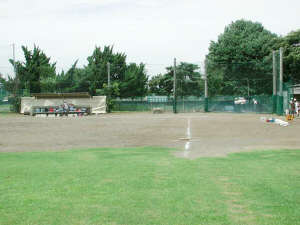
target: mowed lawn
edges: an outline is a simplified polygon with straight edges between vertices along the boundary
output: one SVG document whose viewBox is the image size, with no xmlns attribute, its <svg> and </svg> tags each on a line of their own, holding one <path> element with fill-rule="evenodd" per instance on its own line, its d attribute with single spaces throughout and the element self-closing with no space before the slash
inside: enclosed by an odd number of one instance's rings
<svg viewBox="0 0 300 225">
<path fill-rule="evenodd" d="M 116 149 L 98 149 L 55 152 L 27 153 L 0 153 L 0 224 L 135 224 L 215 224 L 286 224 L 293 225 L 300 224 L 300 150 L 267 151 L 233 154 L 223 158 L 201 158 L 194 160 L 173 157 L 170 149 L 148 148 Z"/>
</svg>

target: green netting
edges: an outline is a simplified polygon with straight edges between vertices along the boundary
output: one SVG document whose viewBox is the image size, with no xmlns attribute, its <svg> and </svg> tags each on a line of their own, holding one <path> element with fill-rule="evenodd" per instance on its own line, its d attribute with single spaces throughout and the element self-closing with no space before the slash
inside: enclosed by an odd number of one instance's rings
<svg viewBox="0 0 300 225">
<path fill-rule="evenodd" d="M 282 100 L 282 114 L 284 114 L 285 113 L 287 109 L 291 110 L 290 105 L 290 101 L 294 98 L 293 87 L 292 82 L 287 82 L 289 83 L 284 83 L 283 86 L 283 96 L 281 102 Z"/>
<path fill-rule="evenodd" d="M 20 98 L 24 96 L 29 96 L 29 93 L 24 89 L 19 90 L 17 93 L 11 93 L 7 91 L 1 83 L 0 84 L 0 113 L 14 111 L 14 106 L 18 105 L 19 101 L 20 103 Z"/>
<path fill-rule="evenodd" d="M 9 94 L 4 88 L 3 86 L 0 86 L 0 113 L 3 112 L 9 112 L 10 110 Z"/>
<path fill-rule="evenodd" d="M 0 86 L 0 101 L 3 101 L 8 95 L 8 94 L 4 88 L 5 87 Z"/>
<path fill-rule="evenodd" d="M 205 112 L 205 101 L 207 101 L 207 112 L 222 112 L 245 113 L 273 113 L 273 101 L 272 96 L 262 95 L 260 96 L 243 97 L 229 96 L 219 96 L 207 98 L 207 100 L 203 97 L 187 97 L 177 98 L 176 106 L 176 110 L 178 113 L 201 112 Z M 163 102 L 159 102 L 147 101 L 146 99 L 142 100 L 129 99 L 123 100 L 119 99 L 114 101 L 113 111 L 151 111 L 155 108 L 160 108 L 164 111 L 169 112 L 173 112 L 173 105 L 174 103 L 171 98 Z"/>
<path fill-rule="evenodd" d="M 236 111 L 234 107 L 234 97 L 228 96 L 218 96 L 216 97 L 212 97 L 208 98 L 208 112 L 234 112 Z"/>
<path fill-rule="evenodd" d="M 176 110 L 178 113 L 187 112 L 202 112 L 204 111 L 205 103 L 205 99 L 200 97 L 201 98 L 197 97 L 192 96 L 188 97 L 184 97 L 179 99 L 177 99 Z"/>
<path fill-rule="evenodd" d="M 244 97 L 238 96 L 240 97 L 232 96 L 216 96 L 218 97 L 214 97 L 208 98 L 208 111 L 211 112 L 225 112 L 246 113 L 272 113 L 273 109 L 273 107 L 272 96 L 255 96 L 247 97 L 249 96 Z"/>
<path fill-rule="evenodd" d="M 280 80 L 280 51 L 276 51 L 275 54 L 275 65 L 276 89 L 276 93 L 273 97 L 273 113 L 275 113 L 278 115 L 283 115 L 287 109 L 291 108 L 290 107 L 290 103 L 289 105 L 290 100 L 294 98 L 293 91 L 293 84 L 292 80 L 289 79 L 289 77 L 284 77 Z M 288 82 L 284 82 L 284 80 L 289 80 Z"/>
<path fill-rule="evenodd" d="M 135 111 L 139 112 L 146 111 L 151 111 L 155 108 L 160 108 L 165 111 L 169 111 L 172 112 L 173 108 L 173 101 L 169 99 L 162 101 L 158 100 L 156 103 L 151 97 L 152 100 L 150 101 L 146 99 L 140 99 L 142 98 L 138 99 L 120 99 L 114 100 L 113 109 L 113 111 Z"/>
<path fill-rule="evenodd" d="M 156 108 L 159 108 L 167 112 L 173 112 L 174 101 L 170 98 L 166 98 L 161 96 L 150 96 L 143 99 L 139 98 L 140 99 L 118 99 L 114 101 L 113 111 L 151 111 Z M 187 97 L 178 97 L 176 103 L 176 112 L 180 113 L 189 112 L 204 112 L 204 105 L 205 101 L 203 97 L 202 98 L 191 96 Z"/>
</svg>

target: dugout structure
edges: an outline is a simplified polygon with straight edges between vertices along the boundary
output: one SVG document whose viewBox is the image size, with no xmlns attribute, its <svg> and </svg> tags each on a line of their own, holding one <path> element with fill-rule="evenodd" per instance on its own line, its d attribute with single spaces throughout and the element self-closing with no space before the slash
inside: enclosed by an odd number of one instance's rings
<svg viewBox="0 0 300 225">
<path fill-rule="evenodd" d="M 26 113 L 30 113 L 34 107 L 40 107 L 59 106 L 64 104 L 64 102 L 78 106 L 90 106 L 92 114 L 97 114 L 106 113 L 106 96 L 91 96 L 87 93 L 41 93 L 37 94 L 32 94 L 32 97 L 21 97 L 21 108 L 20 113 L 22 114 Z"/>
</svg>

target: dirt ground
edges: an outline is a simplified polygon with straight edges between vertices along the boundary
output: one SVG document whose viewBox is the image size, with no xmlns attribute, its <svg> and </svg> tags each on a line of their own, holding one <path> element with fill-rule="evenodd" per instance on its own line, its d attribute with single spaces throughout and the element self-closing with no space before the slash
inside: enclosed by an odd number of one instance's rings
<svg viewBox="0 0 300 225">
<path fill-rule="evenodd" d="M 162 114 L 142 113 L 114 113 L 102 115 L 77 118 L 39 118 L 28 116 L 24 116 L 0 115 L 0 152 L 46 151 L 55 151 L 73 149 L 81 149 L 101 147 L 126 147 L 149 146 L 158 146 L 176 148 L 179 150 L 174 154 L 181 157 L 191 158 L 217 156 L 224 156 L 229 153 L 236 152 L 256 150 L 275 149 L 293 149 L 300 148 L 300 119 L 297 119 L 290 123 L 290 126 L 282 127 L 276 124 L 264 123 L 260 121 L 260 117 L 271 117 L 271 115 L 248 114 L 202 113 L 192 113 L 176 114 L 166 113 Z"/>
</svg>

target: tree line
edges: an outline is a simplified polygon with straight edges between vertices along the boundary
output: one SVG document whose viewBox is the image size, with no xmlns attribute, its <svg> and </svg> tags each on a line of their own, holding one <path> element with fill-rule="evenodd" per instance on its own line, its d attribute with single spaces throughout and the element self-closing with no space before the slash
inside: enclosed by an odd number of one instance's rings
<svg viewBox="0 0 300 225">
<path fill-rule="evenodd" d="M 167 67 L 165 73 L 149 77 L 144 63 L 126 63 L 126 53 L 115 52 L 112 46 L 96 47 L 91 55 L 87 57 L 87 65 L 79 68 L 76 61 L 67 71 L 56 73 L 56 63 L 52 63 L 50 58 L 36 45 L 31 51 L 27 46 L 22 46 L 25 61 L 10 61 L 16 72 L 16 77 L 9 76 L 7 80 L 0 77 L 0 81 L 10 93 L 16 93 L 22 91 L 26 93 L 61 92 L 88 92 L 92 95 L 108 95 L 112 97 L 128 98 L 141 97 L 147 95 L 158 95 L 171 96 L 173 92 L 173 78 L 174 70 L 173 66 Z M 207 76 L 210 96 L 219 95 L 250 95 L 272 94 L 272 50 L 278 50 L 281 46 L 284 50 L 284 81 L 292 80 L 300 83 L 300 30 L 294 31 L 285 36 L 279 36 L 267 30 L 260 23 L 244 20 L 238 20 L 226 26 L 223 33 L 219 35 L 217 41 L 211 41 L 206 59 L 205 69 Z M 181 61 L 176 68 L 177 82 L 177 96 L 200 96 L 204 94 L 204 82 L 201 77 L 199 65 Z M 110 66 L 111 84 L 108 88 L 107 76 L 108 72 L 108 62 Z"/>
<path fill-rule="evenodd" d="M 209 48 L 209 52 L 206 58 L 206 67 L 208 79 L 209 95 L 240 95 L 244 96 L 249 94 L 251 95 L 272 94 L 272 70 L 272 52 L 276 50 L 276 70 L 279 71 L 279 56 L 278 51 L 282 46 L 284 55 L 283 60 L 284 82 L 291 81 L 294 83 L 300 82 L 300 46 L 298 47 L 300 40 L 300 29 L 292 32 L 285 36 L 279 36 L 267 30 L 260 23 L 243 20 L 238 20 L 226 26 L 224 32 L 220 34 L 217 41 L 211 41 Z"/>
</svg>

